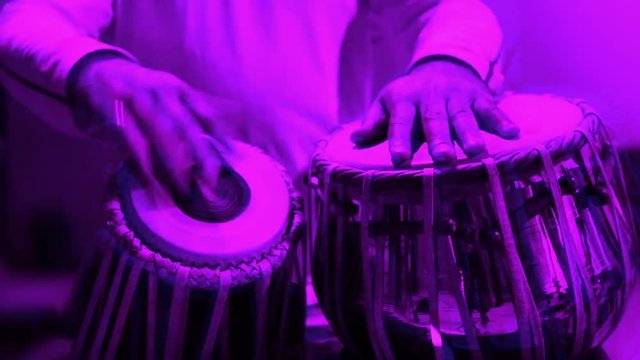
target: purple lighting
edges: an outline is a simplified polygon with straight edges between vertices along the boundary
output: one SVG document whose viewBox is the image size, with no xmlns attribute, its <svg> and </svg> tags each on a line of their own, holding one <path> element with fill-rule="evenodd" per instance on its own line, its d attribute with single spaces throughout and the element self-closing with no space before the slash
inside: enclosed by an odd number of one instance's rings
<svg viewBox="0 0 640 360">
<path fill-rule="evenodd" d="M 640 350 L 632 329 L 640 313 L 636 285 L 640 221 L 640 71 L 639 3 L 539 0 L 273 0 L 255 1 L 165 0 L 0 0 L 0 358 L 368 358 L 487 359 L 508 357 L 530 359 L 633 359 Z"/>
</svg>

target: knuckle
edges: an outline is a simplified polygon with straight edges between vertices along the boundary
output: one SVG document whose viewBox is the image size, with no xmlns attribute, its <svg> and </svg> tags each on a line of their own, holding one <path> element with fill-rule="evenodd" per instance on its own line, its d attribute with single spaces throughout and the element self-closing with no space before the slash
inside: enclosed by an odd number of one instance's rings
<svg viewBox="0 0 640 360">
<path fill-rule="evenodd" d="M 411 122 L 405 117 L 396 116 L 389 119 L 389 126 L 393 128 L 404 127 L 409 127 L 410 124 L 411 126 Z"/>
<path fill-rule="evenodd" d="M 480 153 L 486 151 L 486 145 L 482 140 L 478 139 L 468 139 L 463 146 L 463 149 L 468 153 L 473 153 L 475 154 Z"/>
<path fill-rule="evenodd" d="M 388 87 L 384 93 L 382 98 L 388 105 L 392 106 L 395 104 L 410 101 L 414 98 L 414 91 L 407 85 L 403 82 L 398 81 L 388 86 Z"/>
<path fill-rule="evenodd" d="M 444 108 L 440 106 L 426 106 L 422 112 L 422 117 L 427 120 L 437 120 L 444 119 L 448 117 L 448 115 Z"/>
<path fill-rule="evenodd" d="M 404 96 L 397 90 L 392 88 L 388 88 L 385 92 L 382 97 L 383 102 L 389 107 L 395 107 L 396 104 L 399 103 Z"/>
<path fill-rule="evenodd" d="M 494 97 L 488 94 L 479 94 L 481 95 L 476 95 L 474 103 L 475 106 L 478 107 L 489 110 L 492 110 L 497 109 L 497 103 Z"/>
<path fill-rule="evenodd" d="M 449 114 L 449 116 L 453 119 L 458 121 L 462 121 L 470 119 L 472 120 L 476 118 L 474 116 L 473 114 L 469 108 L 458 108 L 456 109 L 450 109 Z"/>
</svg>

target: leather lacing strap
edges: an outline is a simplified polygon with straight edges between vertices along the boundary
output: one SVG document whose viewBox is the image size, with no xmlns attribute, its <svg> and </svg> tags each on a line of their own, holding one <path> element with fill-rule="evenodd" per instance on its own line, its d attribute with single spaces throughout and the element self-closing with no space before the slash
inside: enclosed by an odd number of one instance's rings
<svg viewBox="0 0 640 360">
<path fill-rule="evenodd" d="M 282 309 L 279 322 L 276 326 L 278 327 L 277 344 L 279 345 L 276 349 L 275 358 L 279 359 L 283 358 L 284 345 L 287 327 L 289 312 L 290 290 L 293 282 L 292 279 L 293 274 L 300 274 L 296 270 L 300 265 L 296 256 L 292 256 L 298 253 L 298 243 L 294 243 L 290 253 L 290 254 L 284 263 L 283 275 L 282 277 L 284 284 L 283 288 L 280 293 L 282 296 Z M 298 276 L 298 280 L 306 284 L 306 274 L 302 276 Z M 306 296 L 305 298 L 305 304 L 306 302 Z"/>
<path fill-rule="evenodd" d="M 461 272 L 458 268 L 452 241 L 451 237 L 448 236 L 445 250 L 450 264 L 451 273 L 449 275 L 452 279 L 449 285 L 449 289 L 453 294 L 458 307 L 458 309 L 470 350 L 472 360 L 481 360 L 483 359 L 473 319 L 470 311 L 468 307 L 463 289 L 464 287 Z"/>
<path fill-rule="evenodd" d="M 96 335 L 89 358 L 92 359 L 97 359 L 99 358 L 103 342 L 106 336 L 109 324 L 112 317 L 111 315 L 115 306 L 116 301 L 121 282 L 123 277 L 126 265 L 127 259 L 125 256 L 121 256 L 119 259 L 115 274 L 110 287 L 106 304 L 99 322 L 97 335 Z"/>
<path fill-rule="evenodd" d="M 519 257 L 504 195 L 502 188 L 502 184 L 496 162 L 493 158 L 484 158 L 483 162 L 487 171 L 495 208 L 501 230 L 504 245 L 507 258 L 507 262 L 513 295 L 513 303 L 516 314 L 519 331 L 523 359 L 532 359 L 532 351 L 536 359 L 544 359 L 544 343 L 539 315 Z"/>
<path fill-rule="evenodd" d="M 224 272 L 220 274 L 219 283 L 219 287 L 215 299 L 214 306 L 209 324 L 205 341 L 201 355 L 201 360 L 210 360 L 213 356 L 214 347 L 218 338 L 218 333 L 225 313 L 228 313 L 228 302 L 229 290 L 231 283 L 231 278 L 229 272 Z"/>
<path fill-rule="evenodd" d="M 424 254 L 418 254 L 425 257 L 427 289 L 430 317 L 430 323 L 429 330 L 432 344 L 433 344 L 436 360 L 444 360 L 444 353 L 442 340 L 440 332 L 439 303 L 439 298 L 437 282 L 438 278 L 436 262 L 436 252 L 437 250 L 434 237 L 434 226 L 435 216 L 434 211 L 435 207 L 434 200 L 435 193 L 434 172 L 432 168 L 424 168 L 422 178 L 423 186 L 423 218 Z"/>
<path fill-rule="evenodd" d="M 595 299 L 592 289 L 588 284 L 589 280 L 586 270 L 579 259 L 576 247 L 576 242 L 581 242 L 581 237 L 577 229 L 577 225 L 570 223 L 575 221 L 567 211 L 565 206 L 561 189 L 557 180 L 557 176 L 551 156 L 546 148 L 540 145 L 537 149 L 541 157 L 548 185 L 551 189 L 552 195 L 557 213 L 557 218 L 563 246 L 566 252 L 567 261 L 576 311 L 575 338 L 570 358 L 575 359 L 580 353 L 584 344 L 586 333 L 589 329 L 586 323 L 585 303 L 582 292 L 582 283 L 579 278 L 585 283 L 589 298 L 588 302 L 591 312 L 590 317 L 595 316 L 594 312 L 597 305 Z M 596 326 L 593 322 L 590 326 Z"/>
<path fill-rule="evenodd" d="M 613 207 L 617 215 L 612 216 L 613 218 L 616 235 L 617 240 L 618 240 L 623 248 L 621 253 L 626 254 L 631 254 L 631 248 L 632 234 L 635 234 L 633 222 L 627 222 L 627 218 L 631 218 L 629 208 L 626 215 L 614 191 L 613 186 L 607 174 L 603 163 L 598 154 L 593 138 L 588 134 L 582 131 L 578 130 L 578 132 L 585 138 L 596 161 L 597 166 L 601 169 L 601 175 L 605 182 L 610 199 L 613 203 Z M 634 270 L 633 270 L 628 256 L 622 256 L 626 276 L 633 276 Z M 626 234 L 631 236 L 623 236 L 621 229 L 620 218 L 623 222 L 622 226 L 626 228 Z M 621 165 L 614 148 L 614 154 L 617 163 L 616 166 L 619 170 Z M 626 188 L 623 188 L 623 196 L 627 196 Z M 621 179 L 624 185 L 624 178 Z M 620 172 L 618 175 L 623 176 Z M 589 162 L 585 161 L 585 165 Z"/>
<path fill-rule="evenodd" d="M 147 314 L 146 345 L 147 351 L 146 355 L 148 360 L 155 360 L 155 345 L 156 322 L 158 298 L 158 279 L 156 273 L 153 271 L 148 271 Z"/>
<path fill-rule="evenodd" d="M 365 173 L 362 184 L 361 207 L 360 217 L 361 227 L 360 249 L 362 261 L 363 288 L 365 300 L 365 310 L 367 327 L 373 352 L 376 359 L 393 359 L 394 357 L 389 343 L 386 336 L 382 323 L 377 323 L 382 314 L 375 314 L 376 310 L 374 302 L 374 289 L 378 280 L 375 273 L 372 279 L 371 272 L 371 263 L 369 251 L 369 225 L 373 200 L 371 194 L 372 173 Z"/>
<path fill-rule="evenodd" d="M 622 263 L 625 280 L 622 284 L 624 288 L 623 294 L 620 298 L 620 308 L 624 307 L 624 302 L 626 297 L 632 286 L 628 286 L 635 281 L 635 273 L 628 254 L 631 254 L 633 234 L 635 234 L 635 226 L 633 222 L 627 220 L 632 218 L 630 206 L 627 201 L 625 209 L 621 205 L 601 159 L 598 153 L 593 137 L 589 134 L 581 130 L 577 130 L 586 140 L 600 170 L 600 174 L 604 180 L 611 201 L 612 201 L 615 214 L 612 215 L 614 235 L 621 247 L 622 259 Z M 622 196 L 626 198 L 628 193 L 622 171 L 620 159 L 615 148 L 612 148 L 617 174 L 620 178 L 622 189 Z M 607 332 L 611 330 L 603 326 L 596 334 L 593 340 L 594 344 L 600 344 L 604 339 Z M 595 173 L 588 161 L 584 161 L 588 171 L 593 178 L 592 180 L 595 185 Z M 607 144 L 611 143 L 605 127 L 603 125 L 602 130 L 607 140 Z M 619 224 L 621 219 L 624 224 Z"/>
<path fill-rule="evenodd" d="M 144 264 L 134 259 L 131 266 L 131 270 L 128 276 L 126 287 L 120 304 L 111 338 L 110 338 L 105 357 L 105 360 L 110 360 L 115 358 L 118 346 L 127 317 L 129 313 L 130 306 L 133 299 L 140 275 Z"/>
<path fill-rule="evenodd" d="M 343 243 L 344 239 L 345 214 L 344 210 L 341 206 L 337 211 L 336 216 L 336 230 L 334 238 L 334 260 L 324 259 L 330 263 L 335 262 L 333 282 L 333 288 L 334 302 L 330 307 L 334 309 L 336 318 L 335 329 L 347 348 L 356 351 L 358 349 L 353 340 L 350 332 L 345 323 L 345 318 L 343 309 L 345 304 L 343 297 L 345 278 L 347 274 L 344 270 L 344 259 L 343 252 L 345 244 Z M 341 186 L 337 186 L 336 191 L 339 205 L 344 200 L 344 188 Z M 325 223 L 325 227 L 329 227 L 329 223 Z M 361 357 L 363 354 L 356 354 Z"/>
<path fill-rule="evenodd" d="M 329 222 L 331 210 L 331 186 L 332 176 L 336 167 L 334 164 L 325 170 L 322 183 L 322 206 L 320 210 L 321 221 L 319 223 L 324 225 L 319 229 L 316 230 L 320 232 L 321 239 L 320 242 L 323 260 L 328 261 L 331 259 L 330 246 Z M 322 279 L 323 296 L 329 318 L 335 319 L 336 317 L 332 310 L 333 308 L 331 299 L 332 293 L 330 283 L 331 278 L 330 275 L 331 266 L 324 266 L 324 271 Z"/>
<path fill-rule="evenodd" d="M 625 220 L 632 219 L 632 213 L 631 206 L 628 200 L 628 191 L 624 173 L 622 167 L 622 163 L 618 151 L 612 145 L 611 149 L 616 165 L 615 167 L 617 175 L 620 180 L 620 183 L 622 195 L 625 200 L 625 209 L 628 215 L 620 215 Z M 595 118 L 597 123 L 599 126 L 600 133 L 605 139 L 606 144 L 610 145 L 612 144 L 611 137 L 607 129 L 599 115 L 583 100 L 579 100 L 575 102 L 582 110 L 585 116 L 586 117 L 591 116 Z M 596 154 L 595 142 L 592 135 L 580 129 L 576 131 L 586 139 L 592 151 Z M 603 170 L 603 175 L 609 191 L 612 191 L 612 186 L 608 179 L 607 175 Z M 629 221 L 630 233 L 635 234 L 635 225 L 633 221 Z M 604 170 L 601 159 L 596 156 L 596 161 L 600 167 Z"/>
<path fill-rule="evenodd" d="M 188 310 L 189 289 L 187 287 L 187 282 L 189 275 L 189 268 L 181 266 L 179 266 L 177 270 L 169 313 L 169 318 L 167 336 L 167 341 L 165 353 L 165 359 L 169 360 L 181 358 L 184 339 L 185 328 Z"/>
<path fill-rule="evenodd" d="M 106 290 L 110 267 L 115 249 L 113 244 L 108 244 L 106 251 L 102 259 L 95 284 L 79 331 L 78 337 L 74 345 L 73 358 L 75 359 L 80 358 L 84 345 L 84 343 L 88 335 L 90 326 L 97 308 L 99 300 L 103 298 L 104 291 Z"/>
<path fill-rule="evenodd" d="M 259 360 L 267 358 L 266 330 L 269 298 L 269 289 L 271 285 L 272 275 L 272 269 L 268 262 L 264 262 L 259 264 L 262 276 L 255 282 L 256 302 L 256 350 L 255 359 Z"/>
</svg>

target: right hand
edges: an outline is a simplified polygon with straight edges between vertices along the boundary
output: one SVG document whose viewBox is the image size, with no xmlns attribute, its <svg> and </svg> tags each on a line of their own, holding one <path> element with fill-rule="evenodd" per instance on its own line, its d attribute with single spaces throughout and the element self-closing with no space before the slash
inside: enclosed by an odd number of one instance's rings
<svg viewBox="0 0 640 360">
<path fill-rule="evenodd" d="M 220 152 L 228 149 L 217 128 L 225 106 L 230 105 L 221 100 L 213 99 L 192 88 L 172 74 L 146 68 L 126 59 L 112 58 L 95 60 L 81 69 L 74 87 L 76 117 L 90 119 L 86 130 L 95 134 L 114 134 L 124 139 L 146 184 L 153 179 L 160 179 L 164 186 L 183 195 L 188 196 L 193 180 L 213 191 L 219 174 L 222 160 Z M 117 100 L 132 116 L 121 117 L 118 125 L 115 120 Z"/>
</svg>

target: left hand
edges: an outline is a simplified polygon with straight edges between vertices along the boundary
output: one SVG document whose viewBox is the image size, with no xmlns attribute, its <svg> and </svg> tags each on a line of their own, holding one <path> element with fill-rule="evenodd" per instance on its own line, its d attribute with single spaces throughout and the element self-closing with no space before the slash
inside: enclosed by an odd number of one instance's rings
<svg viewBox="0 0 640 360">
<path fill-rule="evenodd" d="M 486 152 L 486 146 L 480 134 L 480 129 L 507 139 L 513 139 L 519 137 L 519 129 L 497 106 L 495 96 L 487 86 L 469 66 L 454 59 L 438 58 L 423 62 L 414 68 L 407 74 L 393 81 L 385 87 L 365 118 L 360 128 L 352 134 L 352 141 L 358 146 L 364 147 L 378 143 L 388 138 L 391 157 L 395 167 L 409 167 L 413 155 L 422 142 L 427 142 L 429 151 L 435 163 L 450 163 L 456 159 L 453 143 L 454 139 L 469 158 Z"/>
</svg>

